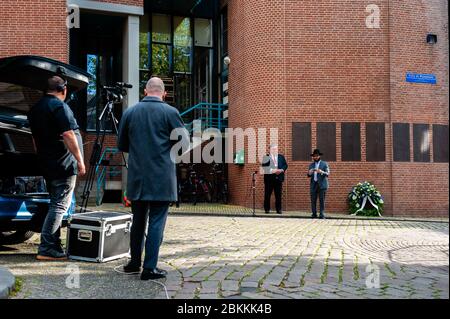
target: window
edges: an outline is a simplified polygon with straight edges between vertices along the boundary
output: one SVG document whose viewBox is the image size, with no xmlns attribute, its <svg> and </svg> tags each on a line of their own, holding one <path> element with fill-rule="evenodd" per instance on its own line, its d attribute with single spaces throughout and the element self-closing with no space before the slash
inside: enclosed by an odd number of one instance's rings
<svg viewBox="0 0 450 319">
<path fill-rule="evenodd" d="M 152 36 L 151 53 L 151 67 L 152 75 L 164 77 L 170 75 L 171 71 L 172 55 L 172 37 L 171 16 L 167 15 L 153 14 L 152 17 L 152 28 L 151 32 Z"/>
<path fill-rule="evenodd" d="M 150 57 L 150 34 L 149 29 L 150 23 L 148 13 L 140 18 L 140 29 L 139 40 L 140 62 L 139 66 L 140 70 L 140 78 L 139 82 L 140 86 L 139 92 L 141 100 L 144 96 L 144 89 L 146 84 L 150 77 L 150 68 L 151 64 Z"/>
<path fill-rule="evenodd" d="M 221 93 L 221 100 L 223 104 L 228 104 L 228 76 L 229 72 L 228 67 L 224 62 L 224 58 L 228 56 L 228 23 L 227 6 L 222 10 L 220 22 L 221 21 L 220 27 L 221 29 L 219 33 L 220 52 L 219 57 L 218 65 L 220 66 L 219 71 L 220 85 L 219 90 Z"/>
<path fill-rule="evenodd" d="M 429 124 L 413 124 L 413 140 L 414 158 L 414 162 L 430 162 L 430 139 Z"/>
<path fill-rule="evenodd" d="M 221 41 L 221 45 L 222 55 L 224 58 L 227 54 L 228 56 L 228 21 L 227 8 L 226 6 L 221 16 L 221 24 L 222 30 Z"/>
<path fill-rule="evenodd" d="M 366 161 L 371 162 L 382 162 L 386 160 L 385 149 L 385 123 L 366 123 Z"/>
<path fill-rule="evenodd" d="M 212 47 L 213 43 L 212 42 L 212 24 L 211 20 L 205 19 L 195 19 L 195 45 L 197 46 L 208 47 Z"/>
<path fill-rule="evenodd" d="M 162 76 L 166 76 L 170 74 L 170 50 L 169 45 L 159 44 L 152 44 L 152 71 L 153 75 Z"/>
<path fill-rule="evenodd" d="M 191 57 L 192 47 L 191 24 L 189 18 L 178 17 L 174 17 L 174 72 L 191 73 Z"/>
<path fill-rule="evenodd" d="M 149 51 L 149 44 L 150 42 L 148 29 L 149 27 L 149 15 L 145 15 L 141 17 L 140 22 L 139 46 L 140 56 L 140 64 L 139 68 L 145 70 L 149 70 L 150 66 Z"/>
<path fill-rule="evenodd" d="M 167 15 L 163 15 L 155 14 L 152 17 L 152 42 L 171 44 L 171 17 Z"/>
<path fill-rule="evenodd" d="M 311 142 L 311 123 L 292 123 L 292 157 L 293 161 L 309 161 L 310 159 L 311 147 L 312 149 Z"/>
<path fill-rule="evenodd" d="M 324 155 L 323 158 L 328 161 L 336 161 L 336 123 L 317 123 L 317 146 Z"/>
<path fill-rule="evenodd" d="M 92 77 L 92 78 L 87 87 L 87 123 L 86 130 L 96 130 L 97 118 L 96 120 L 97 112 L 98 98 L 97 89 L 98 85 L 97 80 L 97 75 L 100 57 L 96 55 L 92 54 L 87 54 L 87 71 Z"/>
<path fill-rule="evenodd" d="M 410 162 L 410 128 L 409 124 L 405 123 L 393 123 L 393 143 L 394 161 L 399 162 Z"/>
<path fill-rule="evenodd" d="M 113 78 L 111 75 L 112 71 L 111 67 L 114 62 L 114 57 L 107 57 L 95 54 L 87 54 L 87 71 L 92 77 L 92 79 L 88 85 L 87 90 L 86 121 L 86 130 L 91 132 L 99 130 L 105 130 L 110 133 L 113 132 L 113 126 L 111 118 L 106 115 L 108 114 L 103 112 L 107 103 L 106 96 L 102 88 L 105 83 L 114 83 L 109 79 Z M 113 108 L 113 112 L 119 121 L 122 114 L 122 103 L 114 103 Z M 100 122 L 99 119 L 101 114 L 103 114 L 102 120 Z"/>
<path fill-rule="evenodd" d="M 433 144 L 434 162 L 440 163 L 444 163 L 449 162 L 449 125 L 433 125 Z"/>
<path fill-rule="evenodd" d="M 0 134 L 0 152 L 9 151 L 14 152 L 18 152 L 24 154 L 33 154 L 36 152 L 33 141 L 32 136 L 27 134 L 12 131 L 10 132 L 6 131 Z"/>
<path fill-rule="evenodd" d="M 361 161 L 361 148 L 360 127 L 360 123 L 341 123 L 341 137 L 342 157 L 342 161 Z"/>
<path fill-rule="evenodd" d="M 175 92 L 178 92 L 175 96 L 175 104 L 181 112 L 186 110 L 192 106 L 191 95 L 191 77 L 188 75 L 178 74 L 174 76 L 175 82 Z"/>
</svg>

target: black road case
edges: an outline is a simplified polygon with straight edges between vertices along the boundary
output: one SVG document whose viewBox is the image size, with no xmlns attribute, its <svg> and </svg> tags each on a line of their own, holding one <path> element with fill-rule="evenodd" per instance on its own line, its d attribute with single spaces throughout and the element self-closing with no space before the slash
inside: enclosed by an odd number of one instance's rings
<svg viewBox="0 0 450 319">
<path fill-rule="evenodd" d="M 132 215 L 128 213 L 118 212 L 104 212 L 99 211 L 73 215 L 68 227 L 67 238 L 67 248 L 69 259 L 94 262 L 105 262 L 129 256 L 130 239 L 130 235 L 132 220 Z"/>
</svg>

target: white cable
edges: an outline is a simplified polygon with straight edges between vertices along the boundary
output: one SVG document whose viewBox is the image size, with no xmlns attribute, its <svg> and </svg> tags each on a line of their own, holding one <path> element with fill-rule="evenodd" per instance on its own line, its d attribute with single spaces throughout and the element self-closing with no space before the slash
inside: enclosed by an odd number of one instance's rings
<svg viewBox="0 0 450 319">
<path fill-rule="evenodd" d="M 135 272 L 127 273 L 118 269 L 121 267 L 123 268 L 125 265 L 125 264 L 123 265 L 119 265 L 113 268 L 113 270 L 117 273 L 124 275 L 133 275 L 140 274 L 140 272 Z M 168 294 L 167 287 L 162 283 L 158 281 L 154 280 L 149 280 L 149 281 L 157 284 L 163 287 L 164 290 L 166 295 L 166 299 L 170 299 L 169 295 Z"/>
</svg>

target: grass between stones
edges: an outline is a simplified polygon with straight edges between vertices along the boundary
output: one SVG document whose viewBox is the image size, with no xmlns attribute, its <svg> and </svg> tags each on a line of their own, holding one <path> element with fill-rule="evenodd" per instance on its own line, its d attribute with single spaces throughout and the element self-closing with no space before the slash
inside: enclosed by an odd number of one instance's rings
<svg viewBox="0 0 450 319">
<path fill-rule="evenodd" d="M 21 292 L 21 291 L 23 287 L 23 278 L 19 277 L 16 277 L 15 279 L 15 283 L 12 291 L 11 292 L 9 297 L 13 297 L 17 296 L 18 293 Z"/>
<path fill-rule="evenodd" d="M 354 274 L 353 279 L 356 281 L 360 279 L 360 275 L 358 267 L 358 257 L 359 256 L 355 255 L 355 260 L 353 268 L 353 272 Z"/>
<path fill-rule="evenodd" d="M 394 271 L 390 268 L 388 263 L 385 263 L 384 265 L 391 277 L 391 278 L 395 279 L 397 276 L 396 272 Z"/>
<path fill-rule="evenodd" d="M 332 247 L 331 245 L 328 251 L 328 254 L 325 261 L 324 262 L 324 269 L 320 280 L 321 284 L 324 284 L 328 275 L 328 270 L 329 264 L 328 266 L 330 256 L 331 254 Z"/>
<path fill-rule="evenodd" d="M 306 268 L 307 268 L 305 272 L 303 273 L 300 281 L 300 285 L 301 287 L 305 286 L 306 283 L 305 278 L 308 273 L 310 273 L 311 270 L 314 262 L 315 256 L 316 258 L 317 253 L 321 247 L 321 245 L 320 243 L 309 260 Z"/>
<path fill-rule="evenodd" d="M 341 252 L 341 263 L 339 267 L 338 276 L 338 283 L 341 284 L 343 283 L 343 277 L 344 267 L 345 253 L 343 249 Z"/>
</svg>

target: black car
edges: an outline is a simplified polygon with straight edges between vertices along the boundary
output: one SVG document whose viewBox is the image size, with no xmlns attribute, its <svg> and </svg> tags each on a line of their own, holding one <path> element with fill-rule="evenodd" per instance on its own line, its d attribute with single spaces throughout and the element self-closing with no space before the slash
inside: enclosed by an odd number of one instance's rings
<svg viewBox="0 0 450 319">
<path fill-rule="evenodd" d="M 40 232 L 48 210 L 49 198 L 42 174 L 37 164 L 36 152 L 26 115 L 29 110 L 43 95 L 48 78 L 55 75 L 59 75 L 67 80 L 69 94 L 74 94 L 88 86 L 90 76 L 85 71 L 61 62 L 37 56 L 15 56 L 0 59 L 0 245 L 20 243 L 28 239 L 36 232 Z M 74 213 L 76 205 L 74 195 L 69 211 L 64 217 L 64 222 Z"/>
</svg>

